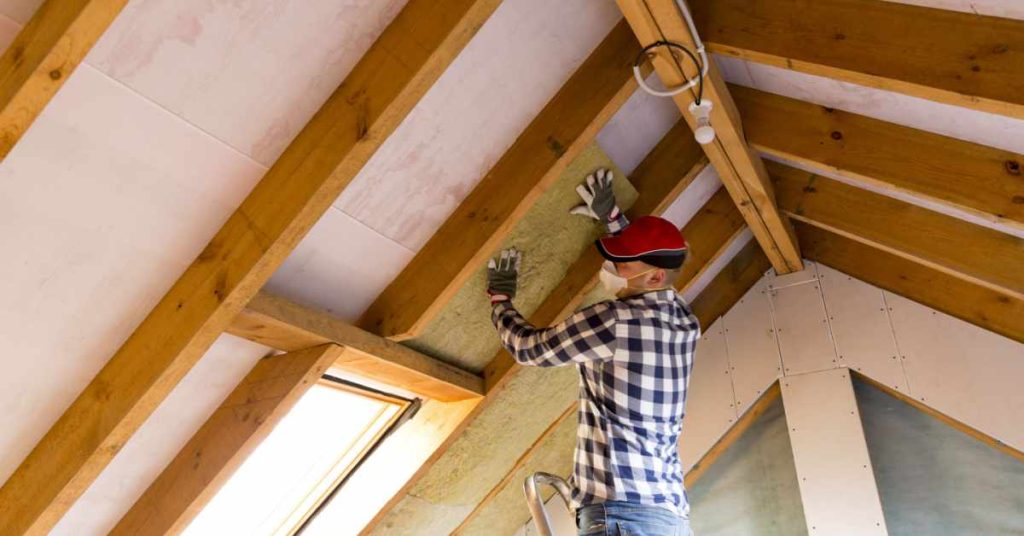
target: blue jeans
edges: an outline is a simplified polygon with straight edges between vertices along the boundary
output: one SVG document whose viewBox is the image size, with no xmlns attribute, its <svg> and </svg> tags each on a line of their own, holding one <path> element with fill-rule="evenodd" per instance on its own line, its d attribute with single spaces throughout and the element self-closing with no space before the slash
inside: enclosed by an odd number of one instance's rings
<svg viewBox="0 0 1024 536">
<path fill-rule="evenodd" d="M 680 517 L 668 510 L 660 507 L 620 501 L 610 501 L 605 503 L 583 506 L 577 510 L 576 519 L 579 536 L 693 536 L 688 519 Z"/>
</svg>

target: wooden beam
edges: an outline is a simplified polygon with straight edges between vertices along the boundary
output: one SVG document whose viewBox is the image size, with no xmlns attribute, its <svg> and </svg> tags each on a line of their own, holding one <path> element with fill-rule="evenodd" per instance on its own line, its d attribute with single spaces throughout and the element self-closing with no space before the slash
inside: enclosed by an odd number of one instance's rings
<svg viewBox="0 0 1024 536">
<path fill-rule="evenodd" d="M 813 168 L 833 172 L 842 177 L 869 183 L 879 187 L 912 195 L 998 223 L 1024 229 L 1024 155 L 996 149 L 752 89 L 732 86 L 737 106 L 743 118 L 749 142 L 764 153 Z"/>
<path fill-rule="evenodd" d="M 326 313 L 298 305 L 286 299 L 262 291 L 255 296 L 227 329 L 228 333 L 283 351 L 291 351 L 327 343 L 339 344 L 344 350 L 334 366 L 363 377 L 398 387 L 424 397 L 448 402 L 483 396 L 483 377 L 443 362 L 385 338 L 372 334 L 333 317 Z"/>
<path fill-rule="evenodd" d="M 466 198 L 396 278 L 377 298 L 358 323 L 364 329 L 397 340 L 404 340 L 418 335 L 499 246 L 537 200 L 596 135 L 633 92 L 636 86 L 630 70 L 631 63 L 639 48 L 627 25 L 621 21 L 597 47 Z"/>
<path fill-rule="evenodd" d="M 1021 462 L 1024 462 L 1024 453 L 1001 441 L 965 423 L 955 419 L 933 408 L 910 396 L 854 370 L 850 370 L 851 376 L 895 398 L 936 419 L 946 425 Z"/>
<path fill-rule="evenodd" d="M 1024 299 L 1024 239 L 1003 233 L 914 205 L 771 161 L 767 166 L 775 182 L 779 205 L 791 218 L 847 237 L 978 285 L 984 286 L 1019 300 Z"/>
<path fill-rule="evenodd" d="M 751 241 L 738 252 L 734 257 L 714 278 L 691 303 L 694 313 L 698 318 L 703 329 L 707 329 L 712 323 L 727 312 L 765 273 L 770 267 L 770 263 L 755 242 Z"/>
<path fill-rule="evenodd" d="M 688 127 L 683 121 L 679 121 L 665 136 L 638 167 L 630 179 L 639 194 L 628 215 L 661 214 L 673 202 L 707 164 Z M 510 355 L 503 350 L 498 352 L 485 369 L 485 396 L 452 432 L 421 468 L 376 516 L 363 531 L 369 533 L 408 492 L 430 467 L 458 438 L 474 419 L 484 411 L 497 398 L 497 394 L 520 368 Z M 593 248 L 588 248 L 567 272 L 566 276 L 529 319 L 537 325 L 548 325 L 569 314 L 582 300 L 597 282 L 597 274 L 604 259 Z"/>
<path fill-rule="evenodd" d="M 781 274 L 802 270 L 802 263 L 797 242 L 789 222 L 777 209 L 771 184 L 760 157 L 750 149 L 744 136 L 739 116 L 728 90 L 715 65 L 711 62 L 703 88 L 703 97 L 712 103 L 711 122 L 716 134 L 715 139 L 702 147 L 776 271 Z M 674 42 L 695 50 L 694 42 L 675 0 L 616 0 L 642 45 L 663 41 Z M 665 46 L 654 50 L 653 65 L 665 87 L 676 87 L 698 74 L 697 66 L 670 53 Z M 694 88 L 672 97 L 692 129 L 696 127 L 696 119 L 687 111 L 698 91 Z"/>
<path fill-rule="evenodd" d="M 715 443 L 687 472 L 684 478 L 685 487 L 691 488 L 707 471 L 732 445 L 736 443 L 758 418 L 765 413 L 774 402 L 779 399 L 781 392 L 778 380 L 775 380 L 760 396 Z M 682 439 L 685 440 L 685 431 Z"/>
<path fill-rule="evenodd" d="M 1024 65 L 1024 21 L 992 17 L 871 0 L 690 0 L 698 30 L 711 51 L 756 62 L 936 101 L 1024 119 L 1024 81 L 1021 70 Z"/>
<path fill-rule="evenodd" d="M 707 164 L 687 125 L 680 120 L 665 136 L 637 168 L 631 178 L 632 183 L 639 193 L 639 197 L 627 214 L 634 217 L 649 214 L 661 214 L 696 177 Z M 550 325 L 570 314 L 597 283 L 598 273 L 604 260 L 595 248 L 588 248 L 570 268 L 566 276 L 529 318 L 534 325 Z M 517 365 L 509 353 L 502 349 L 498 351 L 484 369 L 485 391 L 489 395 L 504 385 L 511 377 L 509 373 L 517 369 Z"/>
<path fill-rule="evenodd" d="M 395 128 L 498 5 L 498 0 L 411 0 L 292 143 L 195 260 L 94 379 L 76 399 L 0 489 L 0 532 L 5 534 L 46 533 L 102 471 L 104 467 L 230 323 Z"/>
<path fill-rule="evenodd" d="M 42 4 L 0 58 L 0 160 L 5 159 L 14 146 L 124 7 L 128 0 L 47 0 Z"/>
<path fill-rule="evenodd" d="M 742 216 L 732 201 L 728 193 L 724 188 L 720 188 L 701 208 L 683 228 L 682 233 L 689 243 L 689 254 L 675 286 L 680 293 L 684 292 L 698 280 L 728 248 L 730 244 L 746 227 Z"/>
<path fill-rule="evenodd" d="M 796 228 L 808 259 L 821 263 L 871 284 L 1020 342 L 1024 342 L 1024 301 L 970 282 L 825 230 L 798 222 Z"/>
<path fill-rule="evenodd" d="M 121 519 L 110 534 L 116 535 L 149 535 L 178 534 L 187 526 L 298 401 L 342 354 L 342 348 L 332 343 L 294 352 L 272 356 L 260 360 L 161 473 Z"/>
</svg>

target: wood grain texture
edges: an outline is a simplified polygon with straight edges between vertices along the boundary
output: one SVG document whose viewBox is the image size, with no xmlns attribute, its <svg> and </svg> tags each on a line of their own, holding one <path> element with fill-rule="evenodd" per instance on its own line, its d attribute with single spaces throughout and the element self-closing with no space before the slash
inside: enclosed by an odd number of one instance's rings
<svg viewBox="0 0 1024 536">
<path fill-rule="evenodd" d="M 768 169 L 776 183 L 777 198 L 780 206 L 791 218 L 853 239 L 1018 299 L 1024 299 L 1024 239 L 1000 232 L 804 171 L 769 161 Z"/>
<path fill-rule="evenodd" d="M 751 241 L 734 256 L 691 303 L 692 308 L 703 329 L 707 329 L 712 323 L 727 312 L 765 273 L 771 266 L 766 257 L 755 242 Z"/>
<path fill-rule="evenodd" d="M 819 262 L 868 283 L 1017 341 L 1024 342 L 1024 301 L 973 283 L 828 231 L 798 222 L 795 227 L 805 246 L 805 254 L 809 260 Z"/>
<path fill-rule="evenodd" d="M 751 144 L 764 153 L 888 189 L 913 195 L 999 223 L 1024 229 L 1024 155 L 988 147 L 748 88 L 731 86 Z"/>
<path fill-rule="evenodd" d="M 723 79 L 712 61 L 703 85 L 703 97 L 712 102 L 711 121 L 716 134 L 712 142 L 702 146 L 754 235 L 779 274 L 802 270 L 802 263 L 796 239 L 789 221 L 778 211 L 769 178 L 760 157 L 748 146 L 738 113 Z M 646 45 L 665 40 L 695 49 L 692 37 L 674 0 L 616 0 L 642 45 Z M 668 52 L 667 46 L 652 50 L 654 69 L 666 87 L 676 87 L 698 74 L 698 68 L 692 62 L 683 60 Z M 691 128 L 696 128 L 696 121 L 687 109 L 696 99 L 698 89 L 692 88 L 672 98 Z"/>
<path fill-rule="evenodd" d="M 493 11 L 500 0 L 411 0 L 297 137 L 192 264 L 26 458 L 0 490 L 0 532 L 5 534 L 46 533 L 89 485 L 236 316 L 410 110 Z"/>
<path fill-rule="evenodd" d="M 698 29 L 711 51 L 784 68 L 998 114 L 1024 118 L 1024 80 L 1020 75 L 1024 60 L 1024 21 L 992 17 L 871 0 L 694 0 L 690 4 Z"/>
<path fill-rule="evenodd" d="M 0 160 L 6 157 L 17 142 L 121 11 L 128 0 L 47 0 L 38 9 L 0 58 Z"/>
<path fill-rule="evenodd" d="M 267 357 L 259 361 L 222 403 L 121 519 L 111 533 L 115 535 L 148 535 L 179 534 L 194 518 L 304 394 L 310 389 L 342 353 L 342 348 L 332 343 L 293 352 Z"/>
<path fill-rule="evenodd" d="M 331 342 L 344 348 L 335 366 L 361 376 L 392 385 L 431 399 L 448 402 L 483 396 L 483 381 L 481 377 L 354 326 L 315 309 L 307 308 L 262 290 L 246 306 L 227 329 L 228 333 L 283 351 L 291 351 Z"/>
<path fill-rule="evenodd" d="M 480 182 L 396 278 L 377 298 L 357 324 L 364 329 L 397 340 L 412 338 L 419 334 L 499 246 L 534 203 L 586 146 L 592 142 L 600 129 L 632 94 L 635 86 L 629 67 L 640 48 L 625 23 L 620 22 L 576 71 Z"/>
<path fill-rule="evenodd" d="M 721 187 L 701 208 L 683 228 L 682 233 L 689 243 L 689 253 L 675 286 L 681 294 L 698 280 L 727 249 L 732 240 L 746 228 L 743 218 L 725 189 Z"/>
<path fill-rule="evenodd" d="M 634 217 L 649 214 L 660 215 L 696 177 L 706 164 L 699 147 L 686 124 L 680 120 L 661 140 L 635 171 L 630 180 L 639 193 L 639 197 L 628 212 L 628 216 Z M 572 312 L 596 284 L 599 270 L 604 260 L 595 248 L 588 248 L 567 272 L 568 276 L 561 281 L 529 319 L 534 325 L 543 326 L 551 325 Z M 498 389 L 508 381 L 510 372 L 516 369 L 516 363 L 508 352 L 500 349 L 484 369 L 485 391 L 489 394 Z"/>
<path fill-rule="evenodd" d="M 629 179 L 640 194 L 627 215 L 634 217 L 646 214 L 661 214 L 696 177 L 707 164 L 686 123 L 679 121 L 663 138 L 638 167 Z M 504 349 L 495 355 L 484 370 L 485 394 L 480 403 L 473 408 L 421 468 L 377 515 L 364 531 L 368 533 L 396 506 L 436 460 L 452 445 L 475 418 L 485 411 L 519 368 L 511 356 Z M 575 309 L 597 282 L 597 275 L 603 260 L 595 248 L 588 248 L 568 271 L 566 276 L 550 294 L 530 318 L 535 325 L 550 325 Z"/>
<path fill-rule="evenodd" d="M 742 436 L 773 403 L 780 398 L 781 392 L 778 380 L 776 380 L 765 391 L 737 420 L 726 432 L 690 469 L 684 477 L 685 487 L 690 488 L 697 482 L 728 448 L 738 441 Z"/>
</svg>

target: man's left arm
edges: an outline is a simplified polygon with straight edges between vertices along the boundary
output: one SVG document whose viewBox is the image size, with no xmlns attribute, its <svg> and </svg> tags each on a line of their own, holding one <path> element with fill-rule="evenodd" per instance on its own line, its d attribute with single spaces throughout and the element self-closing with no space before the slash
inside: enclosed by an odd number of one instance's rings
<svg viewBox="0 0 1024 536">
<path fill-rule="evenodd" d="M 555 326 L 544 328 L 538 328 L 529 323 L 510 303 L 516 292 L 520 253 L 513 249 L 504 251 L 498 259 L 490 261 L 488 265 L 488 291 L 492 304 L 492 319 L 503 345 L 520 364 L 546 367 L 563 365 L 576 362 L 611 359 L 615 352 L 615 332 L 616 314 L 613 302 L 602 302 L 575 313 Z"/>
</svg>

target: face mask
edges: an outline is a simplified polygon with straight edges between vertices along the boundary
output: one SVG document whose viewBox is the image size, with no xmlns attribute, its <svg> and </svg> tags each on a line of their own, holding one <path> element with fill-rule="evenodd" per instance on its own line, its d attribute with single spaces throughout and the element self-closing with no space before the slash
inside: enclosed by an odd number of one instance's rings
<svg viewBox="0 0 1024 536">
<path fill-rule="evenodd" d="M 605 289 L 619 297 L 623 297 L 622 294 L 629 289 L 629 281 L 647 274 L 657 269 L 656 267 L 629 278 L 618 275 L 615 265 L 609 261 L 605 261 L 599 274 L 599 278 Z"/>
</svg>

